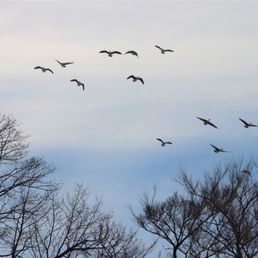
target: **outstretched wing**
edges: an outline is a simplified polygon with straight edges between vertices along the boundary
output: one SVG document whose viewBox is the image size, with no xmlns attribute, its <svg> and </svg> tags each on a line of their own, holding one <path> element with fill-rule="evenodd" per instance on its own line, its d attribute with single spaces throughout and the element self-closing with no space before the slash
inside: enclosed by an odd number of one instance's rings
<svg viewBox="0 0 258 258">
<path fill-rule="evenodd" d="M 124 54 L 130 54 L 134 55 L 138 57 L 138 55 L 136 51 L 132 50 L 128 51 Z"/>
<path fill-rule="evenodd" d="M 140 80 L 143 85 L 144 83 L 144 82 L 142 78 L 138 78 L 138 80 Z"/>
<path fill-rule="evenodd" d="M 78 80 L 76 79 L 72 79 L 69 81 L 78 83 Z"/>
<path fill-rule="evenodd" d="M 220 151 L 220 149 L 214 145 L 213 144 L 209 144 L 215 149 L 213 150 Z"/>
<path fill-rule="evenodd" d="M 102 50 L 98 53 L 105 53 L 109 54 L 110 53 L 106 50 Z"/>
<path fill-rule="evenodd" d="M 36 69 L 41 69 L 42 71 L 42 67 L 41 66 L 37 66 L 33 68 Z"/>
<path fill-rule="evenodd" d="M 240 118 L 238 119 L 243 122 L 246 126 L 249 126 L 249 123 L 248 123 L 244 120 Z"/>
<path fill-rule="evenodd" d="M 135 76 L 133 75 L 131 75 L 127 77 L 127 79 L 131 79 L 129 78 L 135 79 Z"/>
<path fill-rule="evenodd" d="M 65 62 L 62 64 L 66 66 L 67 65 L 69 65 L 75 63 L 73 62 Z"/>
<path fill-rule="evenodd" d="M 163 50 L 160 46 L 156 45 L 154 46 L 162 51 Z"/>
<path fill-rule="evenodd" d="M 170 49 L 166 49 L 163 51 L 168 52 L 174 52 L 174 50 Z"/>
<path fill-rule="evenodd" d="M 208 120 L 205 119 L 200 117 L 195 117 L 198 119 L 206 123 Z"/>
<path fill-rule="evenodd" d="M 53 73 L 54 73 L 50 68 L 46 68 L 45 70 L 50 72 Z"/>
<path fill-rule="evenodd" d="M 162 143 L 164 143 L 164 141 L 162 139 L 158 138 L 155 139 L 159 141 Z"/>
<path fill-rule="evenodd" d="M 112 51 L 111 54 L 123 54 L 121 52 L 117 51 Z"/>
<path fill-rule="evenodd" d="M 216 125 L 209 121 L 206 121 L 206 123 L 215 128 L 218 128 Z"/>
<path fill-rule="evenodd" d="M 168 141 L 167 140 L 166 144 L 172 144 L 172 142 Z"/>
</svg>

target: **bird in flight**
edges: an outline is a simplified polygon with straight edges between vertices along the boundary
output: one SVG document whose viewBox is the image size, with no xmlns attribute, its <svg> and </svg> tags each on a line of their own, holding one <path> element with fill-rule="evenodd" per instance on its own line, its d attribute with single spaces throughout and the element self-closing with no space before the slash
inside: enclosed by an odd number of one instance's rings
<svg viewBox="0 0 258 258">
<path fill-rule="evenodd" d="M 117 51 L 112 51 L 102 50 L 98 53 L 104 53 L 108 54 L 109 57 L 112 57 L 113 54 L 121 54 L 121 52 Z"/>
<path fill-rule="evenodd" d="M 144 84 L 144 82 L 142 78 L 138 76 L 131 75 L 126 78 L 128 79 L 132 78 L 134 83 L 135 82 L 138 80 L 143 84 Z"/>
<path fill-rule="evenodd" d="M 238 119 L 244 123 L 244 127 L 246 128 L 251 127 L 258 127 L 258 125 L 257 125 L 250 123 L 249 123 L 244 120 L 240 118 Z"/>
<path fill-rule="evenodd" d="M 216 147 L 215 145 L 211 144 L 210 144 L 214 149 L 215 154 L 216 153 L 221 152 L 229 152 L 227 151 L 226 151 L 222 148 Z"/>
<path fill-rule="evenodd" d="M 82 86 L 83 90 L 85 90 L 85 88 L 84 84 L 76 79 L 69 80 L 72 82 L 76 82 L 77 84 L 77 86 Z"/>
<path fill-rule="evenodd" d="M 163 141 L 162 139 L 158 138 L 155 139 L 161 142 L 161 146 L 164 147 L 165 147 L 166 144 L 172 144 L 172 142 L 168 141 Z"/>
<path fill-rule="evenodd" d="M 75 63 L 73 62 L 61 62 L 55 59 L 56 61 L 57 62 L 64 68 L 68 65 Z"/>
<path fill-rule="evenodd" d="M 43 73 L 44 71 L 44 74 L 47 70 L 48 71 L 52 73 L 54 73 L 50 68 L 46 68 L 41 66 L 37 66 L 33 68 L 36 69 L 41 69 Z"/>
<path fill-rule="evenodd" d="M 161 54 L 165 54 L 165 52 L 174 52 L 174 50 L 168 49 L 164 49 L 159 46 L 155 45 L 156 48 L 160 49 L 161 53 Z"/>
<path fill-rule="evenodd" d="M 206 119 L 199 117 L 196 118 L 202 121 L 203 121 L 204 126 L 205 125 L 209 125 L 215 128 L 219 128 L 211 122 L 210 123 L 210 119 Z"/>
<path fill-rule="evenodd" d="M 138 59 L 138 53 L 137 52 L 133 50 L 130 50 L 125 53 L 126 54 L 130 54 L 135 55 Z"/>
</svg>

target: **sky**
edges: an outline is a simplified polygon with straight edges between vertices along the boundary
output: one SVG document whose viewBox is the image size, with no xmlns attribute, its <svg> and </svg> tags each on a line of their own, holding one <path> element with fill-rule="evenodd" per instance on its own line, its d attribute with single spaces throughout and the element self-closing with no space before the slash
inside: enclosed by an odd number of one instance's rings
<svg viewBox="0 0 258 258">
<path fill-rule="evenodd" d="M 111 210 L 117 220 L 133 227 L 132 218 L 129 211 L 130 206 L 137 208 L 139 196 L 145 192 L 151 193 L 155 184 L 158 190 L 158 198 L 164 199 L 177 190 L 183 191 L 174 180 L 178 178 L 181 169 L 197 179 L 216 164 L 242 158 L 257 159 L 258 128 L 244 128 L 239 117 L 258 125 L 258 57 L 258 1 L 75 1 L 1 1 L 0 3 L 0 49 L 1 63 L 0 90 L 0 109 L 2 114 L 12 114 L 20 124 L 21 129 L 29 135 L 31 154 L 41 156 L 56 167 L 54 178 L 63 182 L 67 188 L 76 183 L 85 183 L 93 196 L 102 196 L 105 208 Z M 98 52 L 104 49 L 125 52 L 129 50 L 136 50 L 140 58 L 130 55 L 116 55 L 111 58 Z M 203 125 L 197 116 L 211 119 L 219 129 Z M 125 79 L 132 74 L 144 78 L 144 84 Z M 210 144 L 225 148 L 229 153 L 214 153 Z M 161 138 L 174 143 L 163 148 L 155 138 Z M 51 68 L 54 74 L 33 69 L 38 65 Z M 175 50 L 162 55 L 155 45 Z M 85 91 L 70 80 L 75 78 L 85 83 Z M 64 62 L 73 61 L 72 65 L 62 68 L 54 59 Z"/>
</svg>

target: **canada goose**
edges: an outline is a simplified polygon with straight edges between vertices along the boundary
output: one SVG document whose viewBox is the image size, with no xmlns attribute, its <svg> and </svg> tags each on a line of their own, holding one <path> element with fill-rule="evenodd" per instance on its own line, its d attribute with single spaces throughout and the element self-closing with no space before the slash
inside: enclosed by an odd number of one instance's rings
<svg viewBox="0 0 258 258">
<path fill-rule="evenodd" d="M 205 125 L 209 125 L 215 128 L 219 128 L 211 122 L 210 123 L 210 119 L 206 119 L 199 117 L 196 118 L 204 122 L 203 124 Z"/>
<path fill-rule="evenodd" d="M 102 50 L 98 53 L 107 53 L 109 57 L 112 57 L 113 54 L 121 54 L 121 52 L 117 51 L 112 51 Z"/>
<path fill-rule="evenodd" d="M 47 70 L 48 71 L 52 73 L 54 73 L 51 69 L 40 66 L 36 66 L 36 67 L 33 68 L 36 69 L 41 69 L 43 73 L 44 71 L 44 74 Z"/>
<path fill-rule="evenodd" d="M 83 90 L 85 90 L 85 88 L 84 84 L 77 80 L 77 79 L 73 79 L 69 81 L 74 82 L 78 83 L 77 84 L 77 86 L 82 86 Z"/>
<path fill-rule="evenodd" d="M 209 144 L 214 148 L 214 152 L 216 153 L 221 152 L 227 152 L 229 151 L 225 151 L 223 148 L 219 148 L 213 145 L 214 144 Z"/>
<path fill-rule="evenodd" d="M 64 69 L 67 65 L 75 63 L 73 62 L 61 62 L 55 59 L 57 63 L 58 62 Z"/>
<path fill-rule="evenodd" d="M 165 52 L 174 52 L 174 50 L 168 49 L 164 49 L 159 46 L 155 45 L 156 48 L 160 49 L 161 53 L 161 54 L 165 54 Z"/>
<path fill-rule="evenodd" d="M 134 83 L 135 82 L 138 80 L 141 81 L 142 84 L 144 84 L 144 82 L 142 78 L 138 76 L 131 75 L 126 78 L 128 79 L 132 78 Z"/>
<path fill-rule="evenodd" d="M 257 125 L 250 123 L 249 123 L 244 120 L 240 118 L 238 119 L 244 123 L 244 127 L 246 128 L 251 127 L 258 127 L 258 125 Z"/>
<path fill-rule="evenodd" d="M 158 138 L 155 139 L 161 142 L 161 146 L 164 147 L 165 147 L 166 144 L 172 144 L 172 142 L 168 141 L 163 141 L 162 139 Z"/>
<path fill-rule="evenodd" d="M 133 50 L 130 50 L 125 53 L 126 54 L 131 54 L 137 56 L 138 59 L 138 53 L 137 52 Z"/>
</svg>

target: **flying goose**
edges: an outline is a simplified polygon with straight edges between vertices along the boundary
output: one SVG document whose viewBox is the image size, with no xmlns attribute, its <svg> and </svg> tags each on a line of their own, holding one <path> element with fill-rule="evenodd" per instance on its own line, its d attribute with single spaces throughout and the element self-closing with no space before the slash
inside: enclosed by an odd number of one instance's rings
<svg viewBox="0 0 258 258">
<path fill-rule="evenodd" d="M 137 52 L 133 50 L 130 50 L 125 53 L 126 54 L 130 54 L 135 55 L 138 59 L 138 53 Z"/>
<path fill-rule="evenodd" d="M 113 54 L 121 54 L 121 52 L 117 51 L 112 51 L 102 50 L 98 53 L 104 53 L 108 54 L 109 57 L 112 57 Z"/>
<path fill-rule="evenodd" d="M 199 117 L 196 118 L 204 122 L 203 124 L 205 125 L 209 125 L 215 128 L 219 128 L 211 122 L 210 123 L 210 118 L 208 119 L 206 119 Z"/>
<path fill-rule="evenodd" d="M 217 147 L 212 144 L 210 144 L 214 149 L 215 154 L 216 153 L 221 152 L 229 152 L 227 151 L 226 151 L 222 148 Z"/>
<path fill-rule="evenodd" d="M 126 78 L 128 79 L 132 78 L 134 83 L 135 82 L 138 80 L 141 81 L 142 84 L 144 84 L 144 82 L 142 78 L 138 76 L 131 75 Z"/>
<path fill-rule="evenodd" d="M 85 90 L 85 88 L 84 84 L 76 79 L 72 79 L 69 81 L 74 82 L 78 83 L 77 84 L 77 86 L 82 86 L 83 90 Z"/>
<path fill-rule="evenodd" d="M 244 123 L 244 127 L 246 128 L 251 127 L 258 127 L 258 125 L 257 125 L 250 123 L 249 123 L 244 120 L 240 118 L 238 119 Z"/>
<path fill-rule="evenodd" d="M 41 69 L 43 73 L 44 71 L 44 74 L 47 70 L 48 71 L 52 73 L 54 73 L 51 69 L 40 66 L 36 66 L 36 67 L 33 68 L 36 69 Z"/>
<path fill-rule="evenodd" d="M 55 59 L 56 61 L 57 62 L 64 68 L 68 65 L 75 63 L 73 62 L 61 62 Z"/>
<path fill-rule="evenodd" d="M 159 46 L 155 45 L 156 48 L 160 49 L 161 53 L 161 54 L 165 54 L 165 52 L 174 52 L 174 50 L 168 49 L 164 49 Z"/>
<path fill-rule="evenodd" d="M 165 147 L 166 144 L 172 144 L 172 142 L 168 141 L 163 141 L 162 139 L 158 138 L 155 139 L 161 142 L 161 146 L 164 147 Z"/>
</svg>

